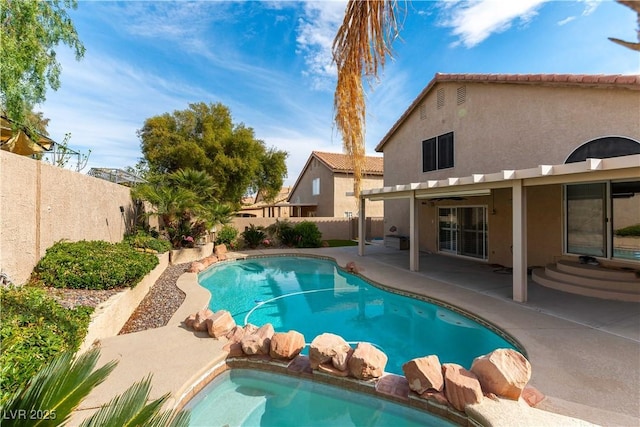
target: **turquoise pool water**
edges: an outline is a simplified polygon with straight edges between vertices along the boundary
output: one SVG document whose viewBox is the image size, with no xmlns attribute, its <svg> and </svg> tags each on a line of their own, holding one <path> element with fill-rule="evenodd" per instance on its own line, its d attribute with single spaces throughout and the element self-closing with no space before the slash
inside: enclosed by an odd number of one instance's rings
<svg viewBox="0 0 640 427">
<path fill-rule="evenodd" d="M 210 308 L 214 311 L 224 309 L 230 311 L 238 325 L 252 323 L 259 326 L 270 322 L 277 331 L 284 332 L 294 329 L 304 334 L 307 344 L 323 332 L 330 332 L 341 336 L 350 343 L 369 342 L 383 350 L 389 358 L 385 371 L 402 375 L 402 364 L 414 358 L 436 354 L 442 363 L 457 363 L 469 369 L 475 357 L 488 353 L 497 348 L 515 348 L 499 335 L 471 319 L 444 307 L 382 290 L 353 275 L 340 270 L 334 262 L 322 259 L 299 257 L 267 257 L 218 264 L 199 275 L 200 284 L 211 292 Z"/>
<path fill-rule="evenodd" d="M 331 386 L 307 380 L 253 370 L 233 369 L 218 376 L 184 407 L 191 411 L 191 426 L 301 427 L 299 426 L 330 427 L 369 426 L 442 427 L 455 425 L 447 421 L 423 412 L 401 405 L 356 392 L 350 392 Z"/>
</svg>

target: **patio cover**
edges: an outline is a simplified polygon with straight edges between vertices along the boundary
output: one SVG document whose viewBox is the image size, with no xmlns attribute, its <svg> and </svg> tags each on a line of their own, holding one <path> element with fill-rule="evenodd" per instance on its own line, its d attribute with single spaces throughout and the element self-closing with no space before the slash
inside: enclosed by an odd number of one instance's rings
<svg viewBox="0 0 640 427">
<path fill-rule="evenodd" d="M 24 126 L 14 131 L 11 120 L 5 117 L 0 117 L 1 132 L 0 133 L 0 149 L 21 155 L 31 155 L 44 152 L 49 151 L 55 142 L 47 137 L 37 134 L 32 134 Z"/>
<path fill-rule="evenodd" d="M 366 224 L 365 200 L 409 199 L 410 245 L 410 271 L 419 271 L 419 204 L 416 200 L 444 197 L 471 196 L 488 195 L 493 188 L 512 188 L 513 248 L 513 300 L 520 302 L 527 302 L 526 205 L 526 187 L 554 184 L 564 184 L 602 180 L 638 178 L 640 174 L 640 154 L 601 159 L 589 158 L 581 162 L 553 165 L 540 165 L 535 168 L 515 170 L 504 170 L 500 172 L 488 174 L 475 174 L 465 177 L 452 177 L 442 180 L 431 180 L 423 182 L 392 186 L 374 189 L 362 190 L 360 196 L 359 235 L 364 237 Z M 358 255 L 363 256 L 365 249 L 364 239 L 359 239 Z"/>
</svg>

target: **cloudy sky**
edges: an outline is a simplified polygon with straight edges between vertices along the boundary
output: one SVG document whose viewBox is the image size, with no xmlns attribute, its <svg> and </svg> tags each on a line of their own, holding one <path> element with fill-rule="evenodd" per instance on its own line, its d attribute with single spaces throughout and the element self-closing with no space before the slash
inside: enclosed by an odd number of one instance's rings
<svg viewBox="0 0 640 427">
<path fill-rule="evenodd" d="M 300 2 L 296 1 L 198 1 L 194 2 L 148 1 L 105 2 L 79 1 L 77 9 L 69 12 L 87 52 L 79 63 L 67 47 L 58 47 L 58 58 L 63 67 L 61 89 L 48 93 L 46 102 L 36 108 L 50 119 L 49 135 L 59 143 L 70 132 L 69 146 L 84 153 L 91 149 L 88 167 L 133 167 L 142 155 L 136 132 L 147 118 L 188 108 L 190 102 L 221 103 L 231 108 L 234 121 L 253 128 L 258 140 L 289 153 L 287 186 L 293 184 L 312 150 L 340 152 L 343 146 L 333 124 L 333 92 L 335 85 L 335 69 L 331 63 L 330 46 L 344 13 L 345 1 Z M 640 54 L 609 42 L 607 36 L 636 41 L 636 16 L 630 9 L 611 1 L 480 0 L 464 1 L 415 1 L 400 1 L 400 37 L 392 44 L 393 55 L 377 82 L 372 82 L 368 93 L 366 148 L 371 155 L 377 143 L 436 73 L 541 73 L 640 74 Z"/>
</svg>

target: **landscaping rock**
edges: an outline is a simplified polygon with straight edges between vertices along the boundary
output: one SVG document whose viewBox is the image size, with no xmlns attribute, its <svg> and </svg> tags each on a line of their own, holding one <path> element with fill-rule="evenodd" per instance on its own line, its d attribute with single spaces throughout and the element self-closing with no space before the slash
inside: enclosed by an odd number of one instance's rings
<svg viewBox="0 0 640 427">
<path fill-rule="evenodd" d="M 186 328 L 191 329 L 193 329 L 193 325 L 195 321 L 196 316 L 195 314 L 191 314 L 185 319 L 184 323 Z"/>
<path fill-rule="evenodd" d="M 207 319 L 206 323 L 209 336 L 213 338 L 218 338 L 227 335 L 236 325 L 235 321 L 229 312 L 225 310 L 220 310 Z"/>
<path fill-rule="evenodd" d="M 203 263 L 198 261 L 193 261 L 195 262 L 192 262 L 188 270 L 188 272 L 193 273 L 197 273 L 202 271 L 206 268 L 205 267 Z"/>
<path fill-rule="evenodd" d="M 200 311 L 196 313 L 192 328 L 196 331 L 207 331 L 206 319 L 210 317 L 214 314 L 211 310 L 207 308 Z"/>
<path fill-rule="evenodd" d="M 518 400 L 531 377 L 531 366 L 527 359 L 520 353 L 512 349 L 497 349 L 486 355 L 478 357 L 474 360 L 472 365 L 471 370 L 478 378 L 482 387 L 483 391 L 513 400 Z"/>
<path fill-rule="evenodd" d="M 270 343 L 271 339 L 274 334 L 274 327 L 269 323 L 267 323 L 251 334 L 245 334 L 241 340 L 242 351 L 248 355 L 269 355 Z"/>
<path fill-rule="evenodd" d="M 347 342 L 341 337 L 337 335 L 329 333 L 323 333 L 315 338 L 310 345 L 309 354 L 310 364 L 313 369 L 317 369 L 319 365 L 330 361 L 336 356 L 340 354 L 346 354 L 351 348 Z"/>
<path fill-rule="evenodd" d="M 465 369 L 461 366 L 456 364 L 448 363 L 442 365 L 444 376 L 444 384 L 445 396 L 451 405 L 457 410 L 463 412 L 466 405 L 475 404 L 481 402 L 483 396 L 480 384 L 475 374 Z"/>
<path fill-rule="evenodd" d="M 369 343 L 363 342 L 359 342 L 348 361 L 349 372 L 353 376 L 359 379 L 366 380 L 374 378 L 378 378 L 382 376 L 388 359 L 384 353 Z"/>
<path fill-rule="evenodd" d="M 227 259 L 227 248 L 225 244 L 219 244 L 215 246 L 214 253 L 217 258 L 217 260 L 222 261 Z"/>
<path fill-rule="evenodd" d="M 305 339 L 303 334 L 294 330 L 292 330 L 285 333 L 275 333 L 271 339 L 269 355 L 275 359 L 292 359 L 298 355 L 305 347 Z"/>
<path fill-rule="evenodd" d="M 349 350 L 345 353 L 341 352 L 332 357 L 331 361 L 334 367 L 339 370 L 348 372 L 348 362 L 350 358 L 353 353 L 353 349 L 349 347 Z"/>
<path fill-rule="evenodd" d="M 342 370 L 337 368 L 331 363 L 323 363 L 319 365 L 318 366 L 317 370 L 321 372 L 340 377 L 346 377 L 350 374 L 348 370 Z"/>
<path fill-rule="evenodd" d="M 424 357 L 413 359 L 405 363 L 402 367 L 403 372 L 409 383 L 409 388 L 420 395 L 428 390 L 437 391 L 442 391 L 444 386 L 444 380 L 442 372 L 442 368 L 439 359 L 436 355 L 432 355 Z"/>
</svg>

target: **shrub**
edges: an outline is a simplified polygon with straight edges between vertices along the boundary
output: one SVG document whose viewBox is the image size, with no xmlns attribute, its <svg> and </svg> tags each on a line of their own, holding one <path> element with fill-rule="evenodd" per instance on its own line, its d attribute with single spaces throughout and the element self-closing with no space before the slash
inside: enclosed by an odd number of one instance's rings
<svg viewBox="0 0 640 427">
<path fill-rule="evenodd" d="M 640 237 L 640 224 L 636 224 L 616 230 L 615 230 L 614 234 L 617 236 L 624 237 Z"/>
<path fill-rule="evenodd" d="M 102 241 L 81 241 L 79 242 L 58 242 L 48 249 L 45 255 L 38 263 L 34 269 L 31 278 L 31 283 L 60 288 L 91 289 L 110 289 L 118 287 L 133 287 L 158 264 L 158 257 L 152 254 L 139 252 L 127 244 L 121 243 L 113 244 Z"/>
<path fill-rule="evenodd" d="M 263 227 L 258 226 L 257 228 L 254 224 L 250 224 L 250 226 L 244 231 L 241 234 L 245 242 L 249 247 L 254 249 L 264 241 L 267 236 L 264 231 Z"/>
<path fill-rule="evenodd" d="M 297 224 L 294 228 L 295 233 L 297 236 L 297 246 L 303 248 L 313 248 L 320 247 L 321 243 L 322 234 L 315 223 L 308 221 L 304 221 Z"/>
<path fill-rule="evenodd" d="M 38 371 L 63 351 L 76 351 L 86 335 L 92 308 L 80 306 L 74 309 L 65 309 L 49 296 L 44 290 L 28 286 L 21 287 L 0 288 L 0 301 L 2 308 L 0 312 L 0 334 L 2 341 L 0 353 L 0 407 L 9 395 L 25 385 Z"/>
<path fill-rule="evenodd" d="M 232 246 L 232 244 L 236 239 L 238 235 L 238 231 L 233 227 L 229 225 L 224 225 L 217 234 L 215 244 L 224 244 L 228 246 Z"/>
<path fill-rule="evenodd" d="M 123 241 L 134 248 L 143 249 L 148 249 L 159 253 L 163 253 L 171 250 L 171 243 L 166 240 L 157 238 L 150 235 L 143 231 L 139 231 L 135 234 L 131 235 L 126 235 Z"/>
</svg>

